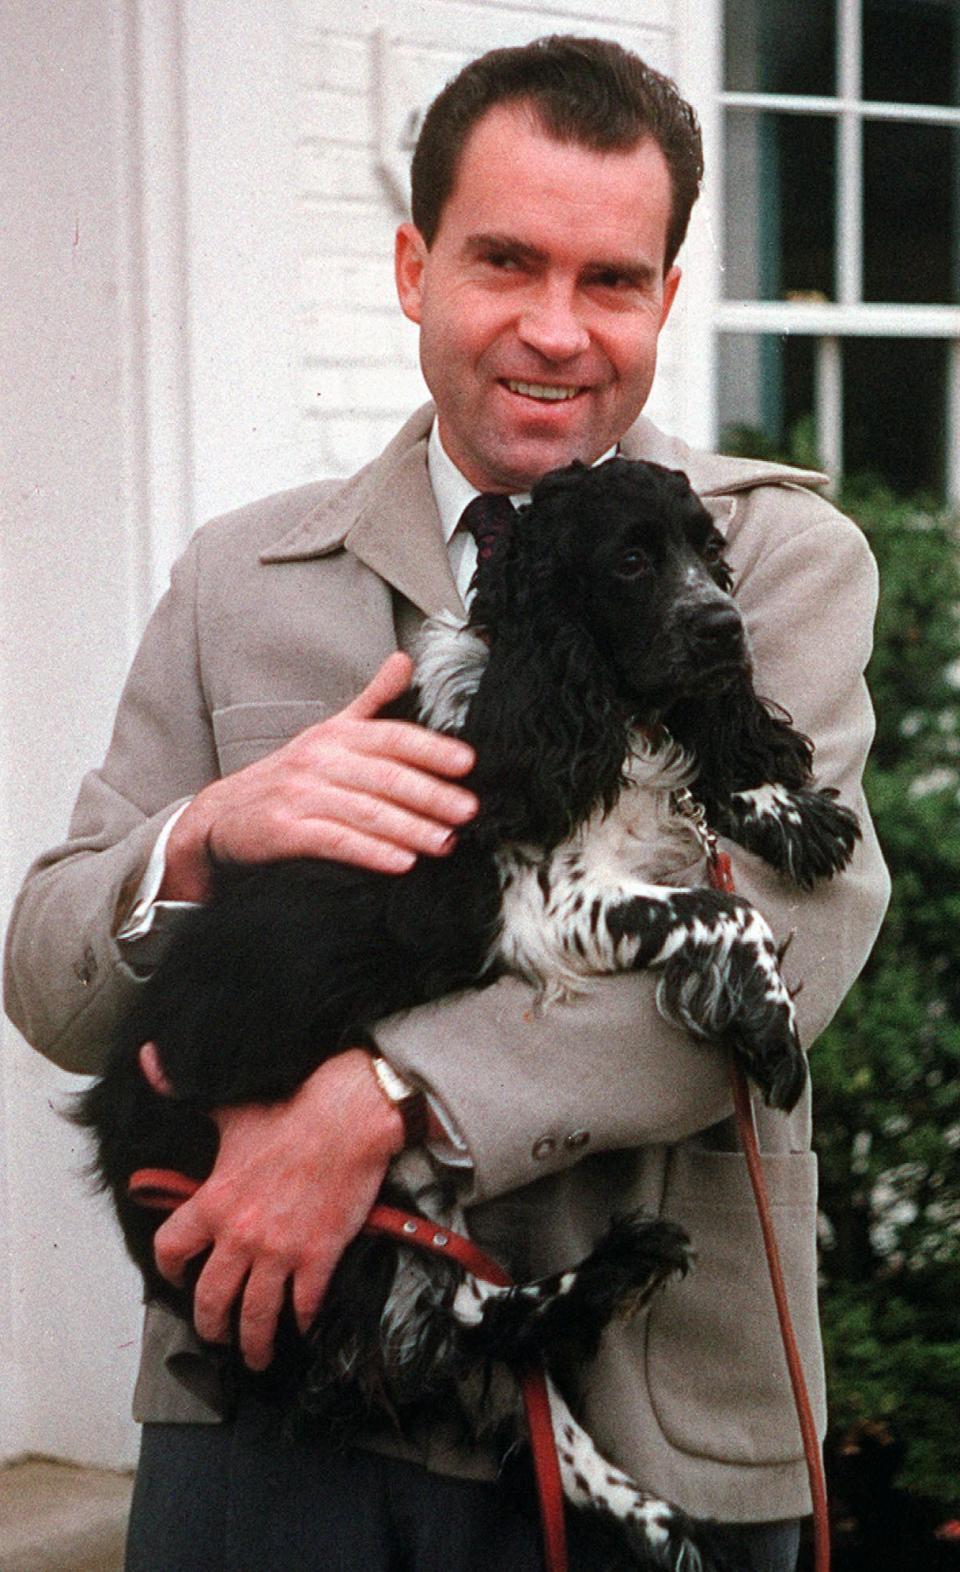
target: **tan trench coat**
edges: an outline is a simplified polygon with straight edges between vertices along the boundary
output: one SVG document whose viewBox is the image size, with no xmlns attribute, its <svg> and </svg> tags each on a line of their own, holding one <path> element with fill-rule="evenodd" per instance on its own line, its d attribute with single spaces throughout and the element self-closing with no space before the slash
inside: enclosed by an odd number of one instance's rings
<svg viewBox="0 0 960 1572">
<path fill-rule="evenodd" d="M 728 1121 L 730 1101 L 720 1057 L 661 1020 L 648 975 L 603 979 L 588 998 L 535 1015 L 527 987 L 514 978 L 383 1022 L 379 1041 L 398 1067 L 433 1088 L 465 1133 L 474 1160 L 472 1229 L 493 1249 L 507 1237 L 534 1274 L 580 1257 L 615 1211 L 641 1204 L 686 1224 L 697 1244 L 698 1268 L 659 1297 L 646 1321 L 611 1328 L 582 1393 L 584 1420 L 614 1461 L 691 1511 L 733 1521 L 794 1516 L 809 1510 L 805 1472 L 752 1201 Z M 132 668 L 104 766 L 84 779 L 66 842 L 39 859 L 27 876 L 7 937 L 7 1009 L 30 1043 L 68 1070 L 95 1071 L 113 1025 L 138 985 L 113 937 L 117 918 L 171 809 L 215 776 L 246 765 L 352 699 L 392 649 L 409 643 L 423 613 L 460 609 L 427 476 L 426 443 L 432 409 L 415 414 L 379 459 L 348 481 L 313 484 L 255 504 L 200 529 L 175 571 Z M 805 1044 L 824 1028 L 865 961 L 886 906 L 887 878 L 859 790 L 873 720 L 862 676 L 870 651 L 877 574 L 860 532 L 814 493 L 822 476 L 692 451 L 640 420 L 621 450 L 684 469 L 724 533 L 754 649 L 758 690 L 782 703 L 816 744 L 818 776 L 864 816 L 864 839 L 847 874 L 809 895 L 797 891 L 737 847 L 733 852 L 737 888 L 759 903 L 779 936 L 797 930 L 786 970 L 805 985 L 797 1003 Z M 759 1128 L 801 1350 L 821 1423 L 824 1411 L 815 1268 L 816 1179 L 806 1096 L 790 1118 L 759 1110 Z M 210 1421 L 219 1417 L 217 1381 L 186 1327 L 150 1309 L 135 1407 L 138 1418 Z M 436 1433 L 412 1447 L 381 1441 L 445 1471 L 483 1473 L 490 1460 L 462 1457 Z"/>
</svg>

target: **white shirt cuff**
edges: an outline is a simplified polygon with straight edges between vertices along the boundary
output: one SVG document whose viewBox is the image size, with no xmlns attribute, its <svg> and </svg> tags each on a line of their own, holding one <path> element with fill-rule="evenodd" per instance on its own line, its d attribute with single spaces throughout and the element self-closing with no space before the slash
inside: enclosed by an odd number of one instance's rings
<svg viewBox="0 0 960 1572">
<path fill-rule="evenodd" d="M 124 943 L 145 938 L 152 930 L 161 912 L 190 909 L 193 903 L 174 901 L 157 901 L 157 895 L 164 877 L 166 848 L 171 832 L 189 803 L 183 803 L 169 818 L 156 840 L 148 863 L 136 892 L 130 912 L 117 932 L 117 941 Z"/>
<path fill-rule="evenodd" d="M 179 901 L 163 901 L 156 899 L 164 877 L 166 848 L 171 831 L 189 803 L 183 803 L 170 817 L 155 843 L 129 912 L 117 931 L 116 937 L 125 963 L 141 980 L 158 966 L 170 934 L 185 913 L 193 908 L 194 903 Z"/>
<path fill-rule="evenodd" d="M 473 1171 L 473 1161 L 466 1142 L 444 1107 L 434 1096 L 426 1092 L 427 1101 L 444 1133 L 444 1140 L 435 1139 L 427 1143 L 432 1156 L 446 1166 Z"/>
</svg>

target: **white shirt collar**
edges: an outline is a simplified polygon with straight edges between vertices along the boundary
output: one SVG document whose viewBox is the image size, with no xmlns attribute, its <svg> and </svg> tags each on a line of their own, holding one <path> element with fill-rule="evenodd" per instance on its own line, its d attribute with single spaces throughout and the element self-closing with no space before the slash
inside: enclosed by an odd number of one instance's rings
<svg viewBox="0 0 960 1572">
<path fill-rule="evenodd" d="M 440 515 L 445 542 L 451 540 L 465 508 L 479 493 L 459 470 L 447 453 L 440 438 L 438 422 L 435 417 L 429 434 L 427 459 L 429 476 Z M 510 500 L 517 506 L 529 503 L 530 492 L 511 494 Z M 593 463 L 599 464 L 615 456 L 619 450 L 616 442 Z"/>
<path fill-rule="evenodd" d="M 446 452 L 439 434 L 438 420 L 434 419 L 429 436 L 427 459 L 429 477 L 440 516 L 444 540 L 450 544 L 465 508 L 479 493 L 460 471 Z M 511 495 L 511 501 L 517 506 L 529 502 L 529 492 Z"/>
</svg>

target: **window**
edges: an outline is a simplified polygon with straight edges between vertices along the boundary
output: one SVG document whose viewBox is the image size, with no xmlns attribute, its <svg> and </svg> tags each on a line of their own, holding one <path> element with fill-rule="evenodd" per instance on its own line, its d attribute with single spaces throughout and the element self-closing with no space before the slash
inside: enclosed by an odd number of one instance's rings
<svg viewBox="0 0 960 1572">
<path fill-rule="evenodd" d="M 755 426 L 782 444 L 801 419 L 812 420 L 821 459 L 833 472 L 872 469 L 899 492 L 923 491 L 960 501 L 960 0 L 737 0 L 724 6 L 724 73 L 721 105 L 725 179 L 725 266 L 716 318 L 718 333 L 718 427 Z"/>
</svg>

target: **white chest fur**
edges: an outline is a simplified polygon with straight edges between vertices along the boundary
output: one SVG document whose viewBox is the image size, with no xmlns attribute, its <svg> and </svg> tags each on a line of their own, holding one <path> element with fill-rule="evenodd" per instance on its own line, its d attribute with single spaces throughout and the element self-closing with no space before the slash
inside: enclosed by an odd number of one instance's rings
<svg viewBox="0 0 960 1572">
<path fill-rule="evenodd" d="M 655 749 L 641 736 L 636 736 L 627 767 L 627 783 L 610 813 L 599 810 L 567 840 L 548 854 L 533 846 L 507 845 L 496 853 L 501 885 L 502 926 L 495 959 L 535 983 L 544 1002 L 586 989 L 591 976 L 620 971 L 633 959 L 611 940 L 602 912 L 634 896 L 649 897 L 671 883 L 700 857 L 700 846 L 688 822 L 672 811 L 671 792 L 691 779 L 692 760 L 673 742 Z"/>
<path fill-rule="evenodd" d="M 586 990 L 590 977 L 630 966 L 636 946 L 613 944 L 602 916 L 604 908 L 636 896 L 654 896 L 700 857 L 700 846 L 688 822 L 672 810 L 671 793 L 694 778 L 694 762 L 672 740 L 655 747 L 644 734 L 636 733 L 624 768 L 625 784 L 611 812 L 597 811 L 566 841 L 547 854 L 535 845 L 507 844 L 496 853 L 501 889 L 501 932 L 489 961 L 524 976 L 537 987 L 544 1002 Z M 459 619 L 444 615 L 424 623 L 415 659 L 423 723 L 444 730 L 459 731 L 486 665 L 488 650 L 483 640 Z"/>
</svg>

